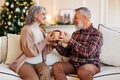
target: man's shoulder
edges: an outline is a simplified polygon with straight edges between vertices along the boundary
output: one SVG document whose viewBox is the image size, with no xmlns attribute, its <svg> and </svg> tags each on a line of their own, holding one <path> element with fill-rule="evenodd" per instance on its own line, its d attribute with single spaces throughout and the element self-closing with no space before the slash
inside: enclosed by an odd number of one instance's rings
<svg viewBox="0 0 120 80">
<path fill-rule="evenodd" d="M 98 29 L 93 27 L 92 34 L 97 34 L 95 35 L 99 34 L 97 35 L 102 35 L 102 32 Z"/>
</svg>

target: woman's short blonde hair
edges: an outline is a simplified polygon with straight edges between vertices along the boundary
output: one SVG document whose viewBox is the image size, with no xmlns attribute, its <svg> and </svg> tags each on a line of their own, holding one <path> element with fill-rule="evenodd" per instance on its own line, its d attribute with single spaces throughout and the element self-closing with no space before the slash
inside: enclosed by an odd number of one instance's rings
<svg viewBox="0 0 120 80">
<path fill-rule="evenodd" d="M 34 22 L 34 18 L 36 14 L 37 14 L 41 11 L 45 11 L 47 10 L 43 7 L 36 4 L 35 4 L 31 6 L 28 11 L 28 14 L 25 20 L 25 25 L 29 25 L 33 23 Z"/>
</svg>

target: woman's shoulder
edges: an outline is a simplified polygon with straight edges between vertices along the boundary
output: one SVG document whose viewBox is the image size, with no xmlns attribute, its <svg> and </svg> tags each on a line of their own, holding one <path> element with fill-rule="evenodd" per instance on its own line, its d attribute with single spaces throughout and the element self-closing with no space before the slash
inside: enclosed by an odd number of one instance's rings
<svg viewBox="0 0 120 80">
<path fill-rule="evenodd" d="M 31 30 L 30 26 L 29 25 L 25 25 L 21 30 L 21 32 L 30 32 Z"/>
<path fill-rule="evenodd" d="M 32 30 L 31 32 L 31 29 L 29 25 L 24 26 L 21 30 L 21 36 L 23 34 L 24 35 L 31 34 Z"/>
</svg>

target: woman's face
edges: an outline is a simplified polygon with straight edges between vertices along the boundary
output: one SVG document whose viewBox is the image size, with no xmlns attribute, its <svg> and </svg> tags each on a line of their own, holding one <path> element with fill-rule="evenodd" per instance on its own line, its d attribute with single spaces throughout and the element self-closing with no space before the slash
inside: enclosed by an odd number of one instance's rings
<svg viewBox="0 0 120 80">
<path fill-rule="evenodd" d="M 46 12 L 43 10 L 41 11 L 37 14 L 35 16 L 35 21 L 41 24 L 45 24 L 46 20 Z"/>
</svg>

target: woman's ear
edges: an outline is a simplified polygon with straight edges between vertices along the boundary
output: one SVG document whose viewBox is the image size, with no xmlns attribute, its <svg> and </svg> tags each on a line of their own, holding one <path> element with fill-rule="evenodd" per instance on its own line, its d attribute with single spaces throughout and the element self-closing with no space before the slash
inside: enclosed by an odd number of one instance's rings
<svg viewBox="0 0 120 80">
<path fill-rule="evenodd" d="M 38 14 L 34 14 L 36 15 L 33 17 L 37 18 L 38 16 Z"/>
<path fill-rule="evenodd" d="M 36 21 L 38 17 L 39 14 L 35 14 L 34 17 L 35 22 Z"/>
</svg>

